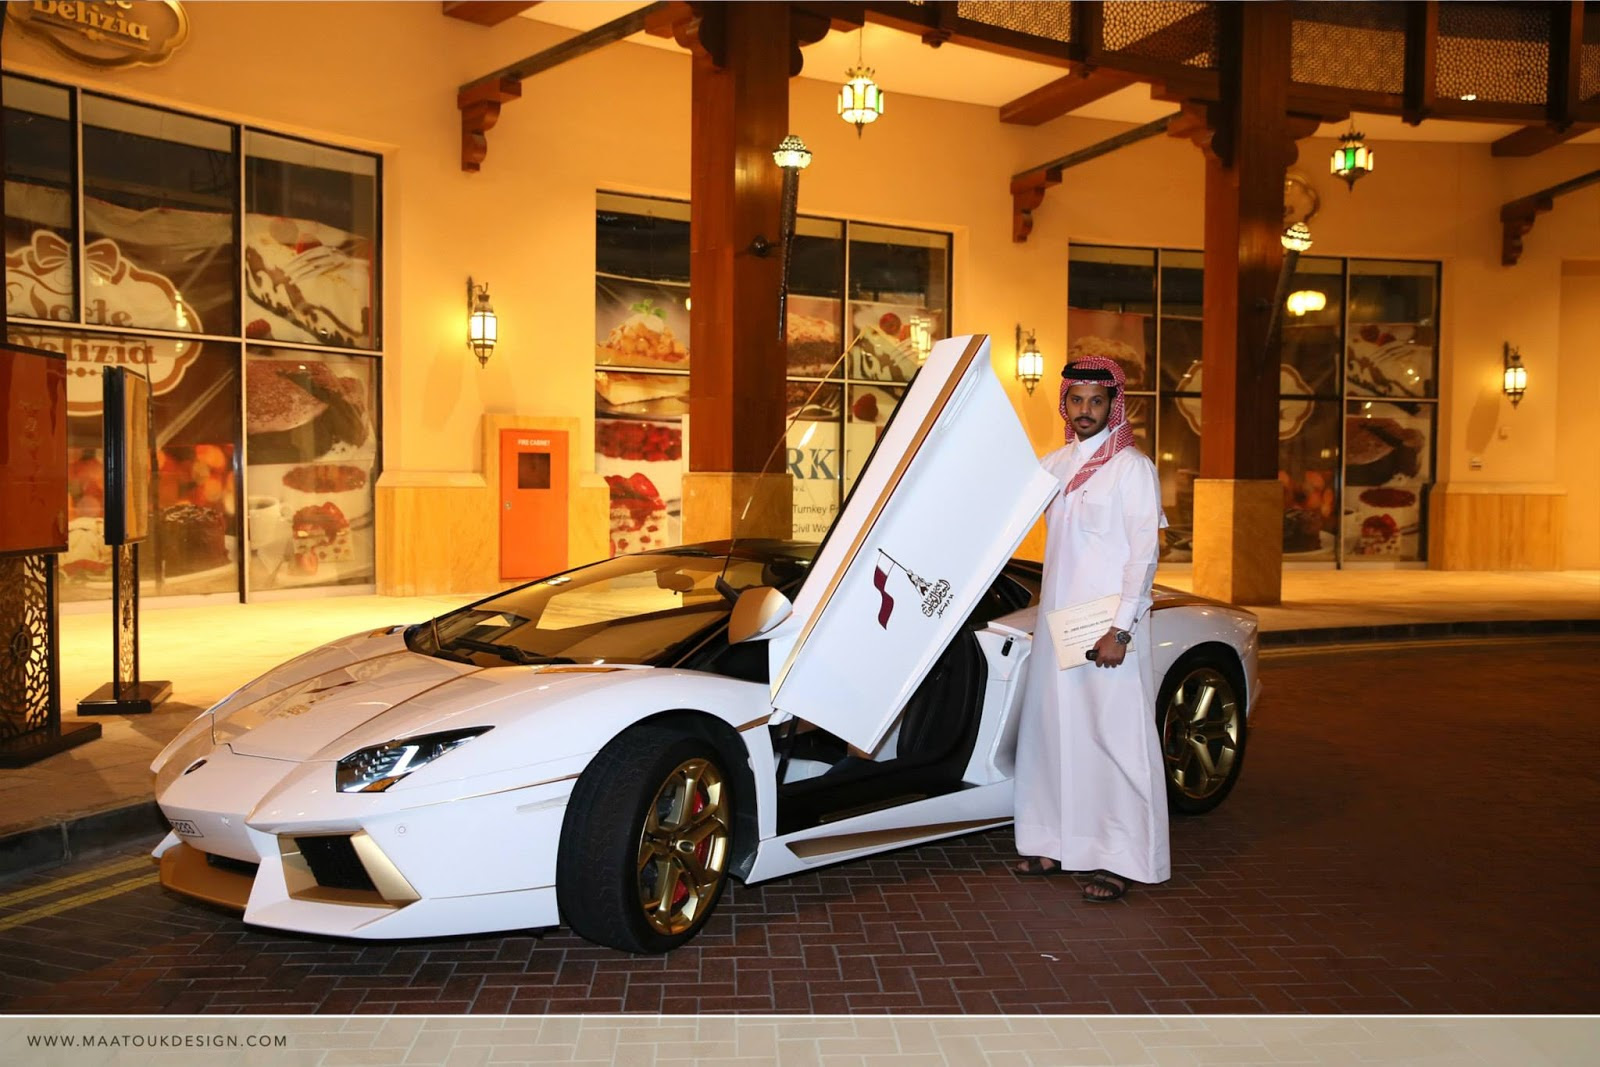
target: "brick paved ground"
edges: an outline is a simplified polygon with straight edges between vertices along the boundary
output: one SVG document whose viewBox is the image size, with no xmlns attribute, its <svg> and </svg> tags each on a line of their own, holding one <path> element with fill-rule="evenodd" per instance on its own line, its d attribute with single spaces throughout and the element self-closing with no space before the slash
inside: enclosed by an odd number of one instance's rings
<svg viewBox="0 0 1600 1067">
<path fill-rule="evenodd" d="M 1174 823 L 1174 879 L 1110 905 L 1083 904 L 1067 879 L 1017 879 L 1003 869 L 1012 847 L 1009 831 L 975 835 L 759 886 L 733 887 L 704 935 L 668 957 L 632 957 L 591 946 L 567 934 L 372 944 L 341 943 L 245 928 L 234 916 L 164 894 L 143 871 L 121 871 L 59 891 L 66 895 L 145 878 L 106 899 L 2 928 L 41 898 L 0 909 L 0 1010 L 36 1013 L 209 1012 L 1061 1012 L 1593 1013 L 1600 1010 L 1600 853 L 1595 847 L 1600 795 L 1593 754 L 1600 749 L 1600 641 L 1385 650 L 1272 659 L 1265 668 L 1266 695 L 1241 786 L 1217 813 Z M 112 862 L 106 858 L 0 886 L 0 897 Z"/>
</svg>

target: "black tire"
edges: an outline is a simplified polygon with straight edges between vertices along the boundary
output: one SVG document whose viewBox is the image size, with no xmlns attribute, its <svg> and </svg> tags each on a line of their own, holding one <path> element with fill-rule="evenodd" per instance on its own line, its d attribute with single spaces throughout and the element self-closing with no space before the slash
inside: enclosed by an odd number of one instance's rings
<svg viewBox="0 0 1600 1067">
<path fill-rule="evenodd" d="M 569 802 L 558 853 L 556 882 L 558 902 L 564 920 L 574 932 L 591 941 L 632 953 L 663 953 L 685 943 L 704 927 L 727 884 L 735 818 L 733 780 L 716 748 L 707 741 L 664 726 L 643 725 L 624 732 L 602 749 L 579 779 Z"/>
<path fill-rule="evenodd" d="M 1165 778 L 1170 812 L 1183 815 L 1203 814 L 1216 808 L 1234 787 L 1242 769 L 1248 736 L 1246 706 L 1237 664 L 1221 654 L 1203 651 L 1182 658 L 1165 674 L 1156 703 L 1156 724 L 1165 767 Z"/>
</svg>

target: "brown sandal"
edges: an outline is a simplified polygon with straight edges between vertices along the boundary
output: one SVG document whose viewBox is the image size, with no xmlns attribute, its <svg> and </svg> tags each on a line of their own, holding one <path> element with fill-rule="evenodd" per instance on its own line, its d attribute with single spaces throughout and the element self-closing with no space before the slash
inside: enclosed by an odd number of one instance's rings
<svg viewBox="0 0 1600 1067">
<path fill-rule="evenodd" d="M 1128 887 L 1127 880 L 1108 871 L 1101 870 L 1091 873 L 1081 895 L 1085 901 L 1099 903 L 1111 902 L 1122 898 L 1126 894 Z M 1100 889 L 1104 892 L 1092 892 Z"/>
<path fill-rule="evenodd" d="M 1046 866 L 1047 858 L 1034 856 L 1021 857 L 1020 862 L 1009 865 L 1012 872 L 1019 876 L 1036 876 L 1045 877 L 1056 876 L 1066 873 L 1058 862 L 1048 861 L 1050 865 Z"/>
</svg>

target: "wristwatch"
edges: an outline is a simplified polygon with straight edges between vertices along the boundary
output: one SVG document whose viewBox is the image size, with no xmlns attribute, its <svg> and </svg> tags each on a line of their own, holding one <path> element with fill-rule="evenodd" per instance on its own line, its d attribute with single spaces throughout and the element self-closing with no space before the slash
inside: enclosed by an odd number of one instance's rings
<svg viewBox="0 0 1600 1067">
<path fill-rule="evenodd" d="M 1118 630 L 1115 635 L 1115 640 L 1118 644 L 1126 646 L 1131 643 L 1133 634 L 1127 630 Z"/>
</svg>

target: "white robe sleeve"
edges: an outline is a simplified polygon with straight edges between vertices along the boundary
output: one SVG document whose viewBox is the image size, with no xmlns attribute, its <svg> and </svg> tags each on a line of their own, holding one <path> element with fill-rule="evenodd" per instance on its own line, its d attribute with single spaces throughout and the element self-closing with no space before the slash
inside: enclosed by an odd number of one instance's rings
<svg viewBox="0 0 1600 1067">
<path fill-rule="evenodd" d="M 1164 519 L 1159 496 L 1159 485 L 1153 467 L 1146 463 L 1138 463 L 1121 482 L 1119 495 L 1123 510 L 1123 525 L 1130 549 L 1128 560 L 1123 569 L 1119 606 L 1113 618 L 1115 628 L 1131 631 L 1141 605 L 1150 594 L 1159 558 L 1159 531 Z"/>
</svg>

